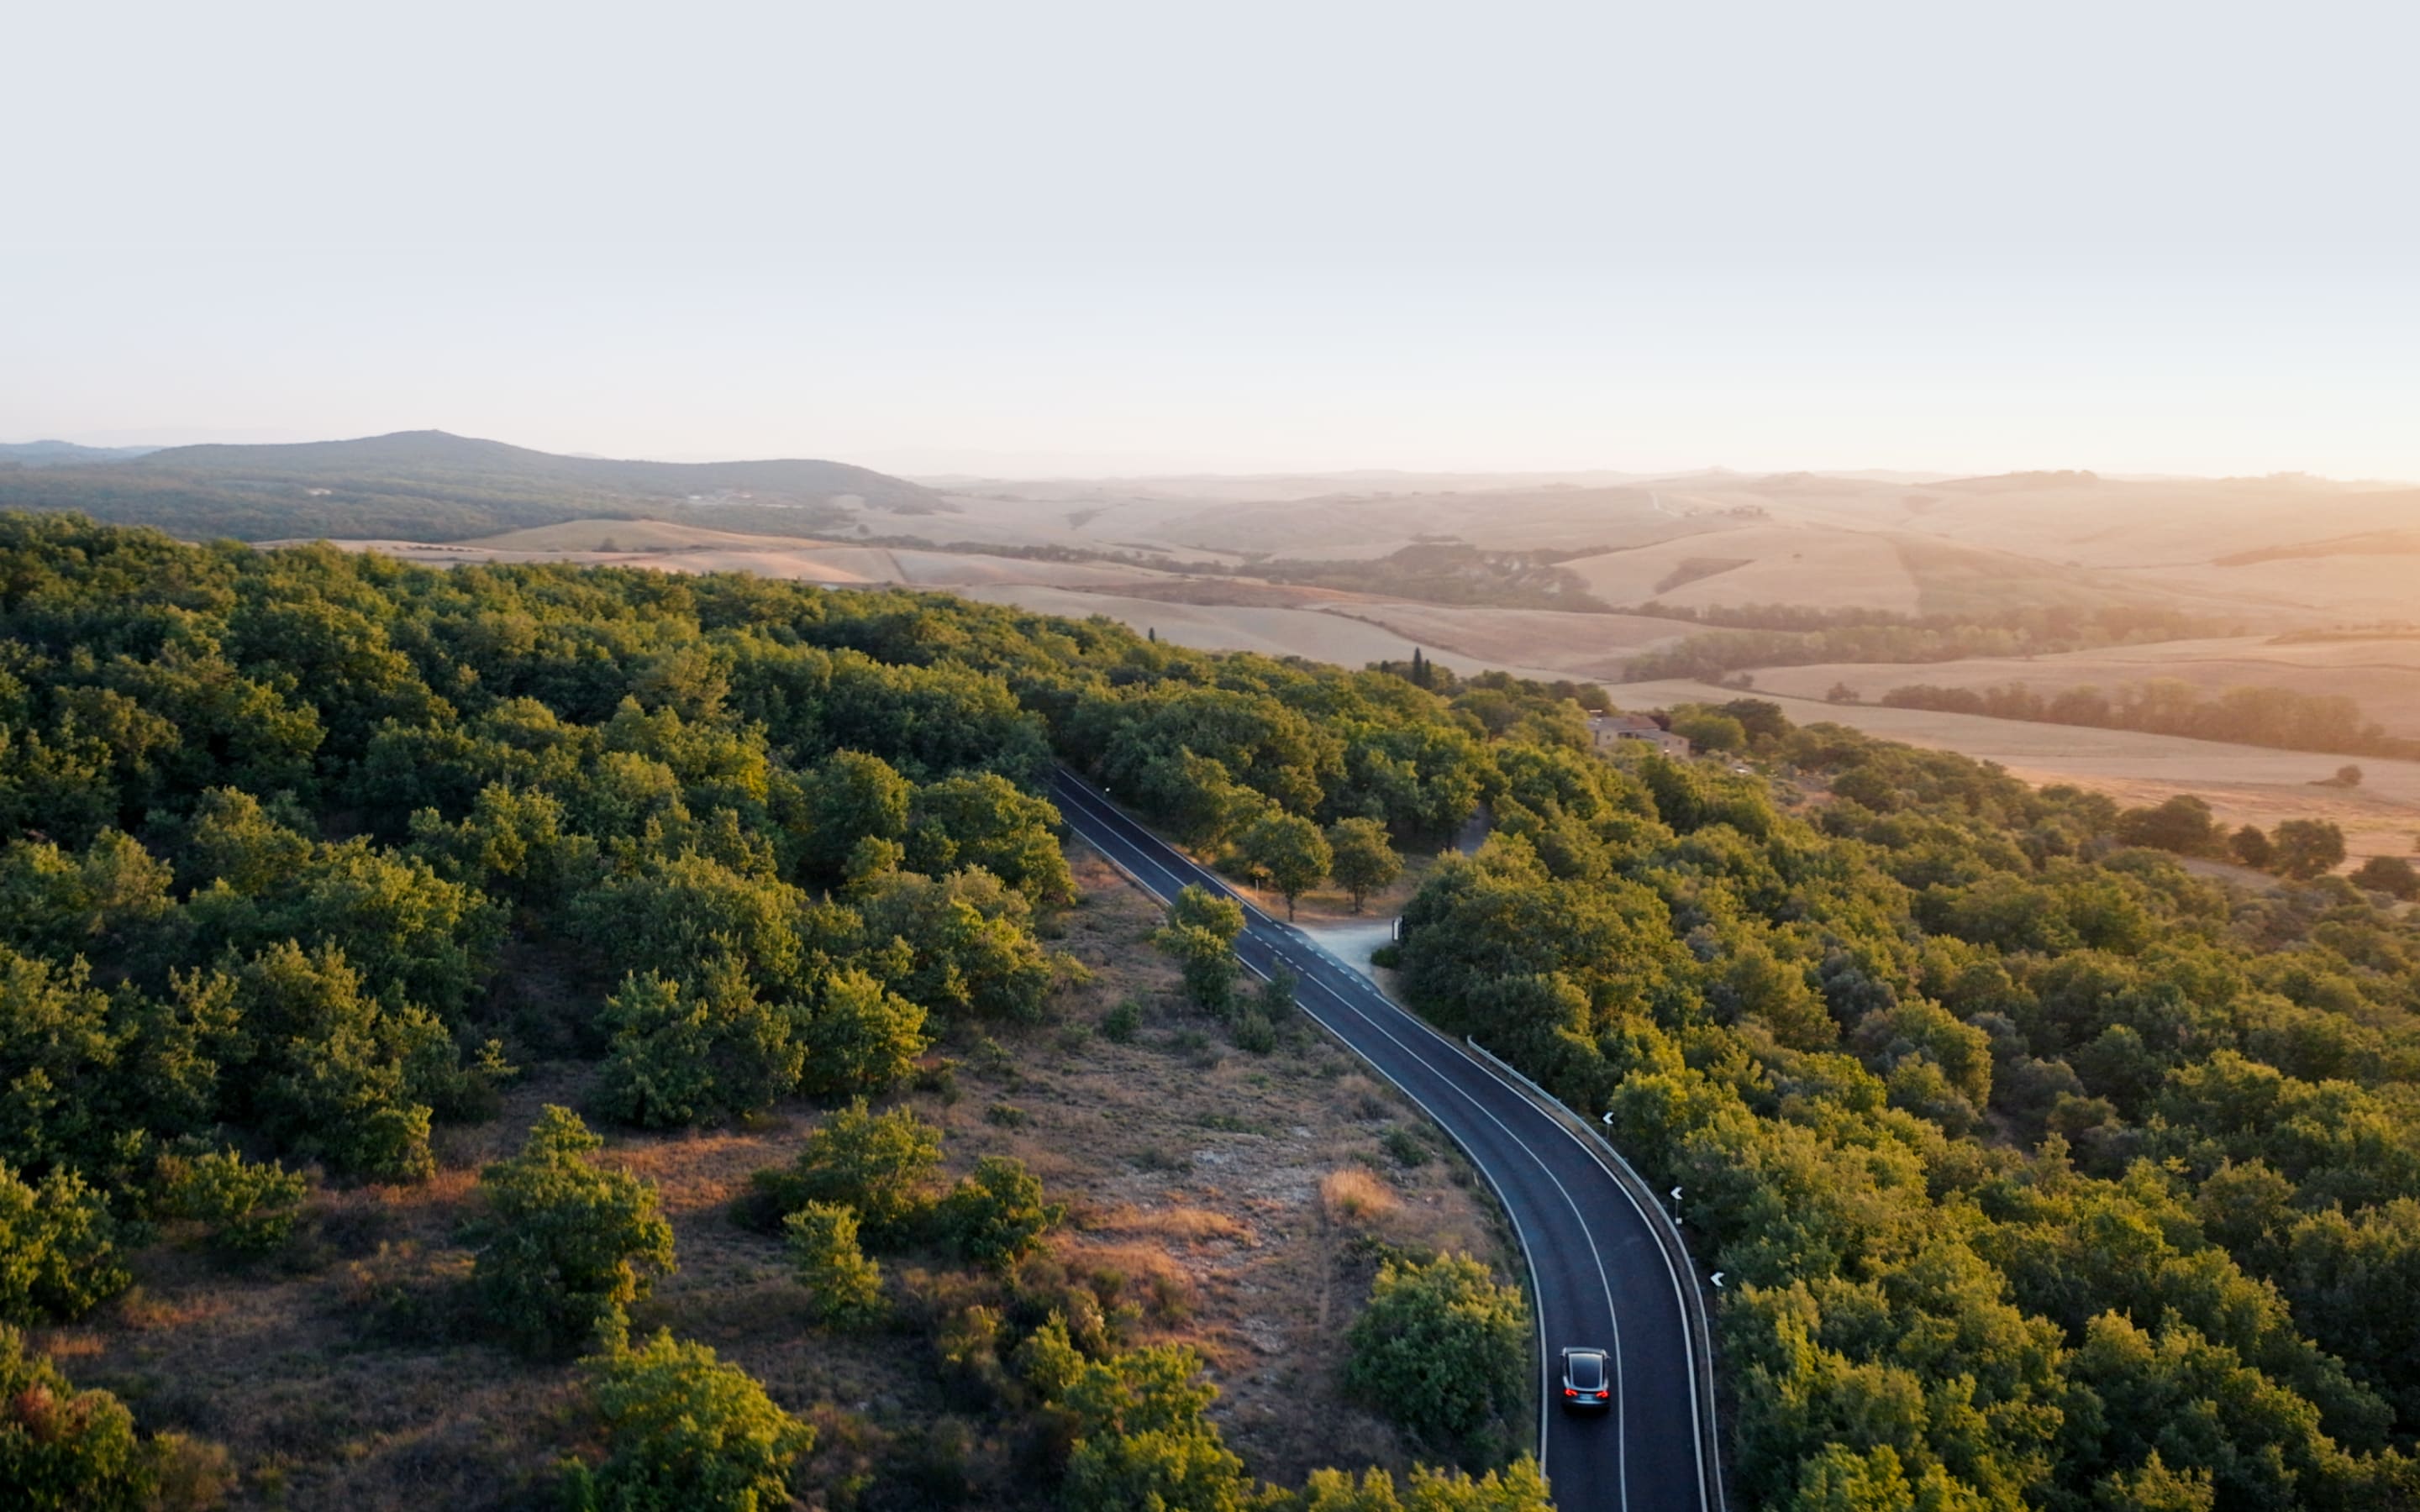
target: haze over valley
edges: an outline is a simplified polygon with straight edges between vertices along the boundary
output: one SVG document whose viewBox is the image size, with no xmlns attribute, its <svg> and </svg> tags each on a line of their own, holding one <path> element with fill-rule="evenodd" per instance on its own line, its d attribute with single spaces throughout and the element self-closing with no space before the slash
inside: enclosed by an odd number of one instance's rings
<svg viewBox="0 0 2420 1512">
<path fill-rule="evenodd" d="M 2236 687 L 2348 698 L 2388 736 L 2420 742 L 2420 487 L 2292 474 L 2259 478 L 2103 478 L 2079 470 L 1957 478 L 1913 472 L 1637 475 L 1367 472 L 1063 479 L 901 478 L 830 461 L 657 464 L 561 456 L 434 431 L 310 445 L 185 447 L 0 470 L 0 501 L 266 542 L 317 538 L 426 563 L 558 562 L 768 576 L 831 585 L 935 589 L 1052 615 L 1103 615 L 1178 644 L 1360 666 L 1422 652 L 1448 670 L 1603 684 L 1621 707 L 1658 708 L 1736 696 L 1743 680 L 1805 719 L 1823 718 L 1993 761 L 2034 780 L 2079 782 L 2138 802 L 2188 792 L 2209 798 L 2229 825 L 2319 817 L 2346 828 L 2351 857 L 2405 854 L 2420 830 L 2420 766 L 2369 753 L 2359 790 L 2315 785 L 2334 769 L 2322 756 L 2145 730 L 2093 732 L 1936 708 L 1881 708 L 1902 687 L 2122 691 L 2173 679 L 2213 698 Z M 1929 625 L 1876 656 L 1842 626 Z M 1740 625 L 1765 640 L 1699 656 Z"/>
</svg>

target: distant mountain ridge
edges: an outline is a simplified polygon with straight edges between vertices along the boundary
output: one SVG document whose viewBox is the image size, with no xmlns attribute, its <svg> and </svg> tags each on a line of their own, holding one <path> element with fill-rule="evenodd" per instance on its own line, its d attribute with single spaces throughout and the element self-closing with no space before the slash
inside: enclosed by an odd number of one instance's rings
<svg viewBox="0 0 2420 1512">
<path fill-rule="evenodd" d="M 555 479 L 573 484 L 676 499 L 719 489 L 767 490 L 797 498 L 821 500 L 854 494 L 873 506 L 914 513 L 937 510 L 940 497 L 920 485 L 864 468 L 815 458 L 679 463 L 566 455 L 435 430 L 419 430 L 353 440 L 271 445 L 195 445 L 155 450 L 138 460 L 146 470 L 314 477 L 441 475 Z"/>
<path fill-rule="evenodd" d="M 54 440 L 39 440 L 23 443 L 0 443 L 0 466 L 12 462 L 26 467 L 42 467 L 130 460 L 159 450 L 151 447 L 93 447 Z"/>
<path fill-rule="evenodd" d="M 155 525 L 180 535 L 265 539 L 306 537 L 458 540 L 582 517 L 636 517 L 675 513 L 712 528 L 800 535 L 840 525 L 863 511 L 923 516 L 952 511 L 944 497 L 918 484 L 863 468 L 819 458 L 679 463 L 567 456 L 431 429 L 343 440 L 286 444 L 211 444 L 167 448 L 127 459 L 0 470 L 0 508 L 73 510 L 114 522 Z"/>
</svg>

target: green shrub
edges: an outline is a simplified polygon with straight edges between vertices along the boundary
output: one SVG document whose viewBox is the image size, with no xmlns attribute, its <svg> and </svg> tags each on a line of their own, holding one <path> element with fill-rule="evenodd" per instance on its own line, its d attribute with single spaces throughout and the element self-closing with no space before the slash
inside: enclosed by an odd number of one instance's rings
<svg viewBox="0 0 2420 1512">
<path fill-rule="evenodd" d="M 1057 969 L 1031 931 L 1032 908 L 1027 898 L 986 872 L 970 869 L 939 879 L 895 872 L 877 878 L 857 899 L 869 941 L 903 940 L 908 948 L 908 970 L 890 981 L 901 996 L 932 1011 L 1031 1022 L 1042 1017 Z"/>
<path fill-rule="evenodd" d="M 652 1276 L 674 1270 L 673 1229 L 658 1213 L 654 1184 L 627 1173 L 597 1168 L 587 1157 L 603 1143 L 566 1108 L 549 1105 L 519 1155 L 485 1167 L 480 1185 L 489 1214 L 473 1232 L 478 1249 L 473 1279 L 484 1311 L 517 1345 L 532 1352 L 561 1352 L 620 1331 L 628 1304 L 644 1294 Z"/>
<path fill-rule="evenodd" d="M 1162 1345 L 1085 1361 L 1070 1347 L 1063 1321 L 1037 1334 L 1018 1360 L 1030 1381 L 1063 1416 L 1072 1437 L 1061 1504 L 1076 1512 L 1125 1512 L 1131 1508 L 1205 1509 L 1216 1512 L 1246 1506 L 1250 1486 L 1239 1458 L 1228 1447 L 1207 1412 L 1218 1388 L 1199 1379 L 1202 1362 L 1190 1349 Z"/>
<path fill-rule="evenodd" d="M 1140 1031 L 1142 1015 L 1141 1003 L 1129 997 L 1122 1001 L 1106 1013 L 1100 1022 L 1100 1031 L 1104 1038 L 1120 1044 L 1131 1042 Z"/>
<path fill-rule="evenodd" d="M 339 1174 L 386 1181 L 422 1180 L 435 1168 L 427 1139 L 437 1100 L 467 1094 L 453 1039 L 433 1014 L 406 1001 L 376 995 L 342 951 L 329 945 L 310 953 L 286 941 L 257 953 L 237 972 L 230 993 L 251 1056 L 229 1066 L 229 1076 L 261 1126 L 298 1154 L 322 1159 Z"/>
<path fill-rule="evenodd" d="M 850 968 L 827 975 L 806 1026 L 807 1057 L 800 1086 L 815 1095 L 881 1093 L 913 1075 L 929 1041 L 925 1033 L 926 1011 L 890 990 L 865 971 Z"/>
<path fill-rule="evenodd" d="M 10 1167 L 0 1164 L 0 1321 L 32 1324 L 76 1319 L 129 1285 L 132 1279 L 116 1254 L 117 1227 L 101 1196 L 74 1172 L 54 1169 L 38 1186 L 25 1183 Z"/>
<path fill-rule="evenodd" d="M 139 1440 L 132 1414 L 116 1397 L 104 1390 L 78 1391 L 47 1357 L 25 1353 L 23 1335 L 11 1326 L 0 1325 L 0 1497 L 13 1512 L 155 1512 L 216 1505 L 227 1488 L 224 1453 L 171 1434 Z"/>
<path fill-rule="evenodd" d="M 1388 1129 L 1381 1138 L 1381 1145 L 1392 1158 L 1406 1168 L 1425 1165 L 1433 1157 L 1428 1146 L 1414 1130 L 1404 1126 L 1396 1126 Z"/>
<path fill-rule="evenodd" d="M 199 1152 L 172 1151 L 161 1157 L 162 1215 L 206 1224 L 214 1246 L 235 1256 L 258 1257 L 281 1249 L 290 1237 L 307 1187 L 302 1174 L 286 1171 L 278 1163 L 245 1162 L 237 1151 L 202 1149 Z"/>
<path fill-rule="evenodd" d="M 1039 1246 L 1043 1235 L 1064 1219 L 1064 1207 L 1045 1202 L 1043 1185 L 1021 1162 L 1009 1157 L 985 1156 L 945 1199 L 940 1215 L 941 1227 L 963 1255 L 975 1263 L 1003 1270 Z"/>
<path fill-rule="evenodd" d="M 860 1247 L 858 1215 L 850 1209 L 831 1203 L 811 1202 L 785 1217 L 783 1224 L 794 1272 L 812 1295 L 818 1319 L 828 1325 L 845 1328 L 861 1327 L 878 1320 L 885 1311 L 880 1269 Z"/>
<path fill-rule="evenodd" d="M 2420 897 L 2420 875 L 2410 863 L 2400 856 L 2372 856 L 2351 873 L 2350 880 L 2360 887 L 2407 902 Z"/>
<path fill-rule="evenodd" d="M 617 1348 L 583 1362 L 587 1397 L 604 1427 L 608 1452 L 601 1464 L 575 1463 L 567 1471 L 564 1501 L 571 1512 L 767 1512 L 792 1504 L 790 1480 L 795 1462 L 814 1446 L 814 1429 L 772 1403 L 759 1383 L 701 1344 L 677 1342 L 664 1331 L 639 1348 Z"/>
<path fill-rule="evenodd" d="M 1265 1055 L 1275 1051 L 1279 1041 L 1277 1029 L 1264 1011 L 1256 1008 L 1246 1010 L 1238 1015 L 1231 1030 L 1231 1039 L 1240 1048 L 1254 1055 Z"/>
<path fill-rule="evenodd" d="M 597 1098 L 598 1109 L 619 1121 L 652 1128 L 677 1127 L 754 1112 L 796 1089 L 805 1059 L 801 1010 L 760 1001 L 742 964 L 726 955 L 706 965 L 694 988 L 657 973 L 629 975 L 606 1004 L 601 1021 L 613 1036 Z"/>
<path fill-rule="evenodd" d="M 855 1210 L 872 1243 L 886 1244 L 908 1240 L 934 1201 L 930 1183 L 940 1166 L 941 1134 L 903 1105 L 875 1116 L 862 1099 L 834 1112 L 809 1136 L 791 1166 L 760 1170 L 753 1175 L 753 1215 L 768 1229 L 810 1202 L 832 1203 Z"/>
<path fill-rule="evenodd" d="M 2266 869 L 2273 859 L 2273 847 L 2270 838 L 2256 825 L 2246 823 L 2229 838 L 2228 847 L 2236 858 L 2244 865 L 2257 869 Z"/>
<path fill-rule="evenodd" d="M 1233 1004 L 1237 965 L 1228 939 L 1202 926 L 1173 923 L 1155 933 L 1153 942 L 1178 962 L 1187 994 L 1197 1005 L 1221 1014 Z"/>
<path fill-rule="evenodd" d="M 1476 1452 L 1490 1427 L 1520 1401 L 1531 1334 L 1528 1306 L 1517 1288 L 1497 1284 L 1484 1264 L 1466 1255 L 1448 1254 L 1428 1262 L 1382 1262 L 1366 1307 L 1348 1334 L 1347 1384 L 1374 1408 L 1391 1417 L 1422 1443 L 1466 1455 Z"/>
</svg>

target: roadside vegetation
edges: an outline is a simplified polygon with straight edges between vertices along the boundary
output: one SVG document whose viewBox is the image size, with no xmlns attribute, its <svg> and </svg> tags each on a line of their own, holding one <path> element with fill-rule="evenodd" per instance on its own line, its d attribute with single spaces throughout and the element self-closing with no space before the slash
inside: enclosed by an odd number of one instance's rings
<svg viewBox="0 0 2420 1512">
<path fill-rule="evenodd" d="M 430 571 L 316 548 L 258 554 L 52 517 L 0 522 L 0 1319 L 26 1331 L 0 1463 L 95 1465 L 80 1505 L 138 1504 L 171 1482 L 266 1505 L 327 1466 L 209 1455 L 217 1360 L 145 1342 L 241 1321 L 232 1352 L 325 1368 L 341 1335 L 360 1401 L 423 1376 L 489 1392 L 563 1459 L 483 1484 L 613 1505 L 740 1505 L 810 1489 L 829 1505 L 1526 1510 L 1544 1495 L 1496 1420 L 1516 1304 L 1471 1236 L 1407 1236 L 1452 1171 L 1271 994 L 1236 982 L 1216 899 L 1099 934 L 1041 793 L 1063 760 L 1206 856 L 1280 888 L 1374 855 L 1436 852 L 1485 801 L 1494 837 L 1424 869 L 1395 956 L 1410 1000 L 1597 1117 L 1658 1181 L 1686 1186 L 1694 1251 L 1730 1278 L 1714 1315 L 1741 1501 L 1808 1507 L 2381 1506 L 2420 1497 L 2420 928 L 2391 888 L 2324 874 L 2325 835 L 2264 834 L 2282 885 L 2251 891 L 2185 871 L 2192 814 L 2143 810 L 1782 716 L 1755 699 L 1681 712 L 1723 761 L 1590 748 L 1579 688 L 1208 655 L 990 605 L 734 578 L 514 566 Z M 1280 1144 L 1316 1089 L 1357 1108 L 1352 1159 L 1261 1176 L 1265 1222 L 1299 1211 L 1355 1281 L 1327 1335 L 1379 1308 L 1359 1353 L 1455 1388 L 1401 1404 L 1434 1473 L 1291 1471 L 1274 1489 L 1242 1458 L 1280 1412 L 1242 1345 L 1186 1337 L 1187 1271 L 1104 1242 L 1195 1164 L 1156 1120 L 1199 1105 L 1199 1136 Z M 243 1311 L 289 1284 L 344 1288 L 340 1320 Z M 427 1474 L 495 1453 L 470 1423 L 419 1449 Z M 1124 1190 L 1065 1146 L 1127 1138 Z M 299 1443 L 332 1404 L 287 1396 L 273 1410 Z M 1242 1219 L 1186 1217 L 1208 1250 Z M 222 1277 L 207 1306 L 178 1276 Z"/>
</svg>

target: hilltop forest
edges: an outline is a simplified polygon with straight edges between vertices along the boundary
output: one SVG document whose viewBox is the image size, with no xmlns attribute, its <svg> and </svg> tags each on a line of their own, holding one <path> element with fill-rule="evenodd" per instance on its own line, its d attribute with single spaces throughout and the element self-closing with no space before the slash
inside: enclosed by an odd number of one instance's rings
<svg viewBox="0 0 2420 1512">
<path fill-rule="evenodd" d="M 1042 785 L 1054 760 L 1087 770 L 1198 852 L 1223 858 L 1277 821 L 1371 821 L 1404 849 L 1435 850 L 1484 803 L 1492 839 L 1425 872 L 1398 956 L 1405 994 L 1435 1022 L 1486 1042 L 1593 1119 L 1658 1182 L 1684 1185 L 1697 1257 L 1730 1277 L 1714 1319 L 1734 1489 L 1741 1504 L 1824 1508 L 2368 1507 L 2420 1503 L 2420 928 L 2389 900 L 2331 876 L 2253 892 L 2190 874 L 2108 800 L 1736 702 L 1724 710 L 1753 769 L 1594 750 L 1570 692 L 1495 675 L 1425 687 L 1392 672 L 1181 650 L 1128 632 L 935 595 L 831 592 L 761 579 L 527 565 L 430 570 L 319 548 L 263 552 L 57 517 L 0 516 L 0 1470 L 50 1506 L 135 1505 L 207 1477 L 207 1446 L 71 1381 L 74 1360 L 43 1361 L 39 1329 L 114 1304 L 132 1254 L 178 1224 L 237 1252 L 283 1244 L 307 1184 L 427 1181 L 435 1125 L 489 1117 L 524 1057 L 573 1054 L 600 1063 L 598 1119 L 637 1127 L 712 1126 L 803 1092 L 835 1107 L 794 1168 L 768 1173 L 751 1218 L 781 1227 L 833 1327 L 881 1304 L 876 1254 L 905 1243 L 1007 1281 L 1061 1213 L 1028 1171 L 993 1161 L 945 1191 L 913 1118 L 875 1109 L 953 1026 L 1046 1019 L 1065 966 L 1045 942 L 1070 884 Z M 627 1307 L 675 1258 L 644 1184 L 589 1161 L 597 1136 L 559 1108 L 480 1178 L 496 1218 L 473 1279 L 498 1349 L 585 1357 L 597 1443 L 564 1474 L 572 1505 L 779 1504 L 815 1432 L 706 1349 L 626 1330 Z M 982 1338 L 936 1337 L 944 1364 L 976 1355 L 1031 1435 L 1029 1491 L 1077 1508 L 1514 1511 L 1544 1500 L 1532 1466 L 1260 1487 L 1218 1438 L 1199 1361 L 1179 1349 L 1127 1347 L 1069 1302 L 987 1314 Z M 582 992 L 521 993 L 509 964 L 542 947 L 583 964 Z M 652 1480 L 712 1425 L 714 1501 Z M 1450 1288 L 1451 1273 L 1389 1269 L 1392 1289 Z"/>
<path fill-rule="evenodd" d="M 834 501 L 845 498 L 894 515 L 926 515 L 945 508 L 942 499 L 918 485 L 862 468 L 814 459 L 682 464 L 561 455 L 433 430 L 339 441 L 285 445 L 200 445 L 157 450 L 121 460 L 77 456 L 52 466 L 26 467 L 0 458 L 0 511 L 73 511 L 111 523 L 154 525 L 191 538 L 227 536 L 249 540 L 345 536 L 445 541 L 581 518 L 638 518 L 677 508 L 685 520 L 717 529 L 794 534 L 839 523 Z"/>
</svg>

